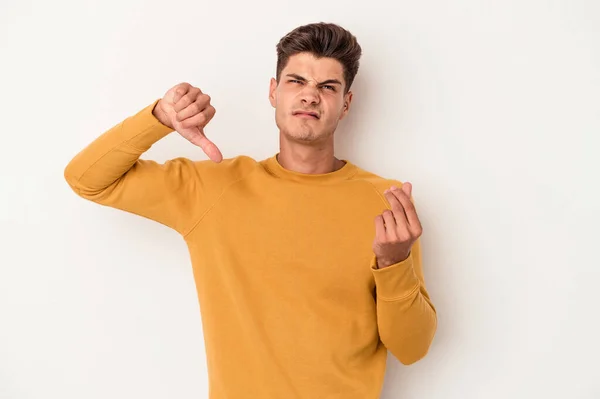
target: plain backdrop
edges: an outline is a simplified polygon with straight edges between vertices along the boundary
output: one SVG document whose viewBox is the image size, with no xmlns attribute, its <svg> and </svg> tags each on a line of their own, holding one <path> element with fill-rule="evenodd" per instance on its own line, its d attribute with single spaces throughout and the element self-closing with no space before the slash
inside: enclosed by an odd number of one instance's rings
<svg viewBox="0 0 600 399">
<path fill-rule="evenodd" d="M 336 132 L 336 154 L 385 177 L 411 182 L 423 228 L 424 267 L 427 286 L 439 313 L 439 329 L 428 356 L 412 366 L 403 366 L 390 355 L 381 399 L 553 398 L 588 399 L 600 398 L 600 257 L 599 253 L 600 187 L 600 3 L 595 0 L 521 0 L 331 1 L 87 1 L 2 1 L 0 8 L 0 135 L 0 399 L 207 398 L 207 379 L 201 322 L 188 254 L 183 240 L 175 232 L 149 220 L 84 201 L 71 192 L 63 178 L 64 167 L 75 154 L 104 131 L 161 97 L 172 86 L 186 80 L 211 95 L 218 114 L 205 130 L 228 158 L 243 154 L 262 160 L 278 151 L 278 134 L 268 96 L 268 84 L 275 71 L 275 46 L 280 37 L 299 25 L 322 21 L 339 23 L 356 35 L 364 51 L 350 114 Z M 206 159 L 202 151 L 175 133 L 158 142 L 144 157 L 161 161 L 178 156 Z"/>
</svg>

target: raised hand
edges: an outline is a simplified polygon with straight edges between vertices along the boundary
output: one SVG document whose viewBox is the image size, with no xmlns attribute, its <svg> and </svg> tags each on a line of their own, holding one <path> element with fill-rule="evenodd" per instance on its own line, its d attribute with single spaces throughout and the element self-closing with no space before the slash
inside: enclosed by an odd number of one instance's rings
<svg viewBox="0 0 600 399">
<path fill-rule="evenodd" d="M 200 147 L 213 162 L 221 162 L 223 158 L 222 154 L 218 147 L 204 135 L 204 128 L 208 124 L 215 114 L 216 110 L 210 103 L 211 98 L 198 88 L 193 86 L 188 83 L 181 83 L 168 90 L 164 96 L 157 104 L 153 111 L 153 113 L 160 122 L 176 131 L 190 142 Z"/>
<path fill-rule="evenodd" d="M 380 269 L 403 261 L 408 258 L 413 244 L 422 235 L 422 227 L 411 199 L 412 184 L 408 183 L 404 183 L 401 188 L 393 186 L 384 192 L 384 194 L 391 206 L 391 210 L 387 209 L 381 214 L 376 216 L 375 221 L 375 228 L 376 232 L 372 247 L 377 259 L 377 265 Z"/>
</svg>

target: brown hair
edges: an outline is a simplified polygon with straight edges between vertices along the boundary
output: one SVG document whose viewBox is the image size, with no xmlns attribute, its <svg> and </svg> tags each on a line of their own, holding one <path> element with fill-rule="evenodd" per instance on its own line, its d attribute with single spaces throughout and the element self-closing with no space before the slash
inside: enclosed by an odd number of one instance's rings
<svg viewBox="0 0 600 399">
<path fill-rule="evenodd" d="M 337 24 L 320 22 L 301 26 L 296 28 L 281 38 L 276 47 L 277 51 L 277 56 L 276 79 L 279 83 L 281 73 L 287 64 L 290 57 L 298 53 L 305 52 L 311 53 L 318 58 L 326 57 L 335 59 L 342 64 L 344 71 L 344 77 L 346 85 L 344 92 L 348 92 L 359 69 L 359 60 L 362 54 L 362 50 L 355 36 L 348 31 Z"/>
</svg>

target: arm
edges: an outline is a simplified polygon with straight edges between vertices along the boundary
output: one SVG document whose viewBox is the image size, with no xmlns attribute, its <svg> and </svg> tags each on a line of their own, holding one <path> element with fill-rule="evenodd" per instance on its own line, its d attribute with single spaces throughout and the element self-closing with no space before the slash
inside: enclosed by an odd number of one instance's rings
<svg viewBox="0 0 600 399">
<path fill-rule="evenodd" d="M 75 156 L 64 169 L 64 177 L 75 193 L 84 198 L 100 204 L 134 213 L 159 222 L 185 235 L 192 229 L 201 215 L 239 171 L 239 163 L 234 158 L 223 162 L 221 152 L 204 134 L 204 126 L 214 117 L 215 109 L 210 103 L 210 97 L 188 83 L 181 83 L 168 90 L 164 97 L 108 130 Z M 163 164 L 148 160 L 141 160 L 140 156 L 156 142 L 175 130 L 192 143 L 201 147 L 212 161 L 194 162 L 184 158 L 171 159 Z"/>
<path fill-rule="evenodd" d="M 380 339 L 395 357 L 404 364 L 411 364 L 423 358 L 428 352 L 437 328 L 437 314 L 425 286 L 423 273 L 420 237 L 422 233 L 422 228 L 411 196 L 412 184 L 393 181 L 394 185 L 383 193 L 388 209 L 374 219 L 376 234 L 373 246 L 374 256 L 371 263 L 371 268 L 375 281 L 378 323 Z"/>
<path fill-rule="evenodd" d="M 223 161 L 219 149 L 203 135 L 203 128 L 215 113 L 208 96 L 189 84 L 180 84 L 169 90 L 163 99 L 155 102 L 111 128 L 78 153 L 68 164 L 64 171 L 64 177 L 74 192 L 81 197 L 99 204 L 119 209 L 157 221 L 185 235 L 191 231 L 201 216 L 216 200 L 227 184 L 238 178 L 246 166 L 235 158 Z M 162 164 L 149 160 L 143 160 L 139 157 L 159 140 L 175 130 L 171 126 L 175 127 L 180 134 L 191 142 L 203 148 L 212 160 L 194 161 L 184 158 L 175 158 Z"/>
<path fill-rule="evenodd" d="M 68 164 L 64 171 L 64 177 L 74 192 L 81 197 L 94 202 L 140 215 L 162 223 L 182 233 L 190 226 L 185 219 L 191 215 L 185 204 L 186 199 L 194 196 L 195 165 L 190 161 L 182 158 L 171 160 L 163 164 L 148 160 L 139 159 L 153 144 L 174 130 L 161 123 L 152 113 L 158 100 L 139 112 L 111 128 L 78 153 Z"/>
<path fill-rule="evenodd" d="M 382 268 L 378 268 L 376 256 L 372 259 L 371 268 L 374 275 L 376 286 L 378 328 L 381 340 L 393 355 L 402 363 L 406 365 L 414 363 L 424 357 L 427 353 L 433 340 L 437 327 L 437 316 L 435 308 L 426 289 L 423 276 L 420 238 L 413 245 L 410 255 L 403 261 Z"/>
</svg>

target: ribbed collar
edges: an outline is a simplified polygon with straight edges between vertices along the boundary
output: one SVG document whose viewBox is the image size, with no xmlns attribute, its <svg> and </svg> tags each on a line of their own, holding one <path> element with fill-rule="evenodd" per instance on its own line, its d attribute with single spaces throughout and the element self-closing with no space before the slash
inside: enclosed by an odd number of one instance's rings
<svg viewBox="0 0 600 399">
<path fill-rule="evenodd" d="M 345 159 L 341 159 L 346 163 L 343 167 L 335 171 L 322 174 L 310 174 L 297 172 L 286 169 L 281 165 L 277 159 L 278 153 L 264 160 L 263 163 L 268 170 L 274 175 L 280 178 L 308 184 L 329 184 L 347 180 L 357 172 L 357 166 Z"/>
</svg>

